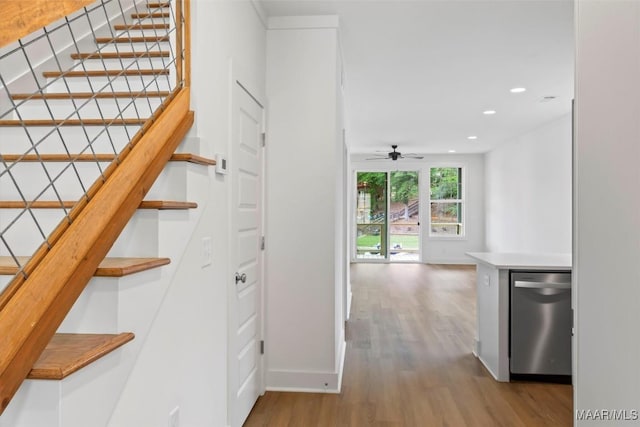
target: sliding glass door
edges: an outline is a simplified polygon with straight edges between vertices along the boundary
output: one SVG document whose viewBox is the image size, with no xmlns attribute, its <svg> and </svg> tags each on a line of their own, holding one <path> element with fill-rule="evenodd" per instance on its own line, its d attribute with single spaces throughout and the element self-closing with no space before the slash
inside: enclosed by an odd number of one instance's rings
<svg viewBox="0 0 640 427">
<path fill-rule="evenodd" d="M 356 259 L 386 259 L 387 253 L 387 172 L 357 172 L 356 233 Z"/>
<path fill-rule="evenodd" d="M 419 219 L 419 173 L 415 171 L 398 171 L 394 172 L 357 172 L 356 233 L 356 258 L 398 261 L 419 261 L 420 246 Z"/>
<path fill-rule="evenodd" d="M 389 258 L 393 261 L 419 261 L 420 238 L 419 231 L 419 194 L 418 181 L 419 173 L 415 171 L 399 171 L 390 173 L 389 237 Z"/>
</svg>

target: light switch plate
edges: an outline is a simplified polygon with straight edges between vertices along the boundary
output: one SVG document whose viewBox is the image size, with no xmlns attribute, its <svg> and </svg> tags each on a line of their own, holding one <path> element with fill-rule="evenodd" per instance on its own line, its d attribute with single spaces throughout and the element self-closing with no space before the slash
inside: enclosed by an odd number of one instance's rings
<svg viewBox="0 0 640 427">
<path fill-rule="evenodd" d="M 212 241 L 211 237 L 203 237 L 201 243 L 202 243 L 201 252 L 201 266 L 206 267 L 212 263 Z"/>
<path fill-rule="evenodd" d="M 179 407 L 177 406 L 170 412 L 169 417 L 169 427 L 179 427 Z"/>
<path fill-rule="evenodd" d="M 215 166 L 216 173 L 221 174 L 227 174 L 228 172 L 228 162 L 226 157 L 222 154 L 216 154 L 215 156 L 216 164 L 216 168 Z"/>
</svg>

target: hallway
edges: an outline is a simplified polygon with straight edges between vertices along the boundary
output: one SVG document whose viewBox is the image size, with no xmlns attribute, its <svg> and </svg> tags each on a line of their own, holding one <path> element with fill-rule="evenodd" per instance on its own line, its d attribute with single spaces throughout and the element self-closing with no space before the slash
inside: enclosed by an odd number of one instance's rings
<svg viewBox="0 0 640 427">
<path fill-rule="evenodd" d="M 475 327 L 475 267 L 410 264 L 353 264 L 352 269 L 353 302 L 350 319 L 347 323 L 347 349 L 341 395 L 267 392 L 258 401 L 244 426 L 522 426 L 570 426 L 572 422 L 572 388 L 567 385 L 528 383 L 497 383 L 471 352 Z"/>
</svg>

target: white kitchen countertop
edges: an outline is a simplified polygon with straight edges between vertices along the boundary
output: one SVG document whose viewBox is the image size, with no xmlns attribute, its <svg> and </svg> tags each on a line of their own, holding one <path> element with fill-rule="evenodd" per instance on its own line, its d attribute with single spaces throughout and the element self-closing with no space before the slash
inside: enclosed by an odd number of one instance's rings
<svg viewBox="0 0 640 427">
<path fill-rule="evenodd" d="M 571 270 L 572 266 L 572 254 L 538 254 L 516 253 L 473 252 L 468 252 L 465 254 L 478 261 L 500 269 L 524 269 L 536 270 L 541 269 L 548 270 L 552 269 L 563 270 Z"/>
</svg>

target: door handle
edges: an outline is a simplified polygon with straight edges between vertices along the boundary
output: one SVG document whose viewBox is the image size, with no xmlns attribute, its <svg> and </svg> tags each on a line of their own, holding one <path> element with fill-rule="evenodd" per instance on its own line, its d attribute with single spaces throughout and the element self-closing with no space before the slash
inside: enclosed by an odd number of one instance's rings
<svg viewBox="0 0 640 427">
<path fill-rule="evenodd" d="M 528 281 L 522 280 L 518 280 L 514 282 L 514 286 L 517 288 L 543 289 L 545 288 L 562 289 L 571 289 L 571 283 L 551 282 Z"/>
<path fill-rule="evenodd" d="M 246 283 L 247 276 L 246 273 L 244 273 L 240 274 L 236 272 L 235 275 L 235 280 L 236 286 L 239 282 Z"/>
</svg>

